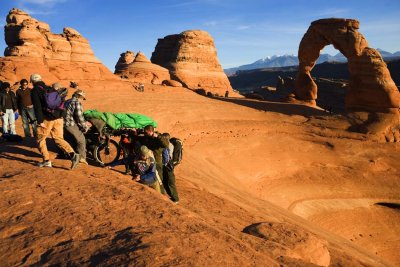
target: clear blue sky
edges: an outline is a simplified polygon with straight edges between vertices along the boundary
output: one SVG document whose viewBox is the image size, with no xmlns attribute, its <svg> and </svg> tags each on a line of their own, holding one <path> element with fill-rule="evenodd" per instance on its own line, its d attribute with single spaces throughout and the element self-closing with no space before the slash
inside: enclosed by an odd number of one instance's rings
<svg viewBox="0 0 400 267">
<path fill-rule="evenodd" d="M 191 29 L 199 29 L 207 31 L 213 36 L 221 65 L 225 68 L 251 63 L 259 59 L 276 54 L 297 54 L 299 42 L 312 21 L 323 18 L 353 18 L 361 21 L 360 31 L 368 40 L 370 47 L 379 48 L 391 52 L 400 51 L 400 0 L 382 0 L 378 1 L 362 0 L 295 0 L 291 1 L 277 0 L 112 0 L 0 0 L 0 26 L 4 25 L 7 13 L 13 7 L 21 8 L 35 18 L 48 23 L 53 33 L 61 33 L 63 27 L 72 27 L 79 31 L 84 37 L 88 38 L 96 56 L 113 71 L 120 54 L 126 50 L 141 51 L 150 59 L 159 38 Z M 323 51 L 332 54 L 338 53 L 331 46 Z M 4 39 L 0 43 L 0 51 L 4 51 L 6 45 Z M 2 35 L 5 30 L 1 27 Z"/>
</svg>

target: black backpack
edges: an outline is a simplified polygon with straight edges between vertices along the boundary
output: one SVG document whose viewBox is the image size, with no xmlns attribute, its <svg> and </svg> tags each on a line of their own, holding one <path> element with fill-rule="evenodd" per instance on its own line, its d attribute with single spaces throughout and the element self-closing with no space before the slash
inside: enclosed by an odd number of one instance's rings
<svg viewBox="0 0 400 267">
<path fill-rule="evenodd" d="M 174 147 L 171 161 L 173 166 L 175 166 L 181 163 L 183 155 L 183 141 L 177 138 L 171 138 L 170 141 L 173 145 Z"/>
</svg>

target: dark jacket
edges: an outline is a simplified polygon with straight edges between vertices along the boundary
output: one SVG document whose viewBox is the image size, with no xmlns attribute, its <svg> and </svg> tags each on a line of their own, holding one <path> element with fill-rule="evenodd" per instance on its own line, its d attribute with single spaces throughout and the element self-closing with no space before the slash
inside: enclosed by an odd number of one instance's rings
<svg viewBox="0 0 400 267">
<path fill-rule="evenodd" d="M 6 104 L 7 92 L 3 89 L 1 89 L 0 92 L 0 111 L 4 113 L 6 112 L 5 106 Z M 12 105 L 12 109 L 15 111 L 17 110 L 17 106 L 16 97 L 14 92 L 10 90 L 8 93 L 9 96 L 11 96 Z"/>
<path fill-rule="evenodd" d="M 169 143 L 167 142 L 163 142 L 159 137 L 149 136 L 138 136 L 137 139 L 141 145 L 143 145 L 152 150 L 156 161 L 157 165 L 162 166 L 162 153 L 164 148 L 168 148 L 169 147 Z"/>
<path fill-rule="evenodd" d="M 37 119 L 37 123 L 39 124 L 43 123 L 44 120 L 50 120 L 46 114 L 45 115 L 46 105 L 45 94 L 45 90 L 47 87 L 44 82 L 40 81 L 40 82 L 35 83 L 33 88 L 31 91 L 31 97 L 36 119 Z"/>
<path fill-rule="evenodd" d="M 16 92 L 16 97 L 18 109 L 19 109 L 21 113 L 23 109 L 27 107 L 27 105 L 32 105 L 32 103 L 29 104 L 29 102 L 31 102 L 30 90 L 31 89 L 27 88 L 24 90 L 20 87 Z"/>
</svg>

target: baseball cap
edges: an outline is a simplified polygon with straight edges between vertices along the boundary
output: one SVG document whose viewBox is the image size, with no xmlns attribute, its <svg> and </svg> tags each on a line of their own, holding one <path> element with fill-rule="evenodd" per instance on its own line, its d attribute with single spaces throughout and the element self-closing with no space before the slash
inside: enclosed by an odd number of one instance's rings
<svg viewBox="0 0 400 267">
<path fill-rule="evenodd" d="M 35 74 L 37 73 L 33 74 L 30 76 L 30 81 L 33 82 L 37 82 L 42 81 L 42 78 L 40 74 Z"/>
</svg>

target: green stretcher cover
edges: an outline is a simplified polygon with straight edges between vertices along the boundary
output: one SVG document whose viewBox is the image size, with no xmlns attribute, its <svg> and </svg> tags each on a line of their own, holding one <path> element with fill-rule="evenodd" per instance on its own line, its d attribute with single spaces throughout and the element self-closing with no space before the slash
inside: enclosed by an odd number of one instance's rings
<svg viewBox="0 0 400 267">
<path fill-rule="evenodd" d="M 152 125 L 153 127 L 157 127 L 157 122 L 145 115 L 134 113 L 121 113 L 101 112 L 94 109 L 92 110 L 88 110 L 84 112 L 84 116 L 88 121 L 92 118 L 100 119 L 106 122 L 107 125 L 116 130 L 123 128 L 134 128 L 138 129 L 143 128 L 148 125 Z"/>
</svg>

